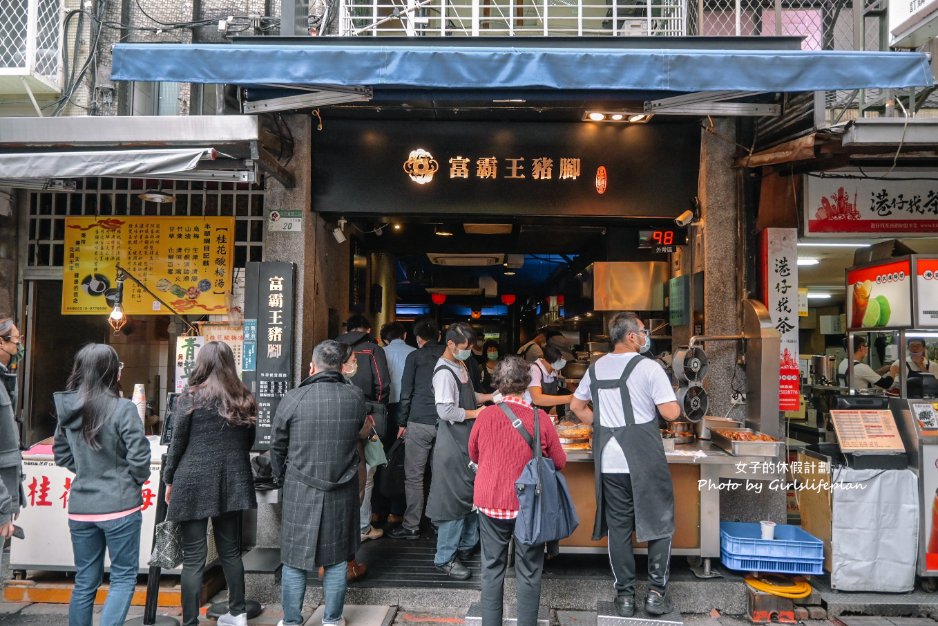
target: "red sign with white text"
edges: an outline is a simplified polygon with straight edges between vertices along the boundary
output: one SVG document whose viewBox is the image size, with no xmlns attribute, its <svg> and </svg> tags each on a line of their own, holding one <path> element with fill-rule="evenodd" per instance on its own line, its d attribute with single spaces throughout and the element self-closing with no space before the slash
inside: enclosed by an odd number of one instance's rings
<svg viewBox="0 0 938 626">
<path fill-rule="evenodd" d="M 863 329 L 908 327 L 912 326 L 911 285 L 911 260 L 905 259 L 867 267 L 849 270 L 847 274 L 847 297 L 848 329 Z"/>
</svg>

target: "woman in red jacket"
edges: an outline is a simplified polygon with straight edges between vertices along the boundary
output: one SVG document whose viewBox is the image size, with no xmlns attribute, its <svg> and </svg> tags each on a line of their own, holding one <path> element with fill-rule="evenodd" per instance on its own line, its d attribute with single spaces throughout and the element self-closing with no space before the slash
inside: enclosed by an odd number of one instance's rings
<svg viewBox="0 0 938 626">
<path fill-rule="evenodd" d="M 474 487 L 474 503 L 480 512 L 481 559 L 482 565 L 481 586 L 482 626 L 501 626 L 503 614 L 503 585 L 508 556 L 508 549 L 519 507 L 514 485 L 525 465 L 532 457 L 531 448 L 499 404 L 482 409 L 478 416 L 469 439 L 469 456 L 478 466 Z M 518 626 L 536 626 L 544 558 L 544 544 L 524 545 L 515 541 L 515 568 L 517 583 Z M 492 378 L 493 384 L 504 397 L 503 401 L 520 420 L 529 434 L 534 435 L 534 408 L 522 399 L 530 381 L 529 365 L 520 357 L 510 355 L 496 366 Z M 548 415 L 539 409 L 540 438 L 544 456 L 551 458 L 558 471 L 566 465 L 566 457 L 555 429 Z"/>
</svg>

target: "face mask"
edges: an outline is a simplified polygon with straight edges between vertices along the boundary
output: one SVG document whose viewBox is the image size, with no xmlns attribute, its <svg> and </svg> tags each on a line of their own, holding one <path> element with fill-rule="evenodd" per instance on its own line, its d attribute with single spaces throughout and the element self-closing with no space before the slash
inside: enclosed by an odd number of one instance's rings
<svg viewBox="0 0 938 626">
<path fill-rule="evenodd" d="M 924 356 L 924 351 L 917 351 L 919 352 L 913 351 L 909 351 L 909 356 L 913 358 L 920 358 Z"/>
<path fill-rule="evenodd" d="M 647 332 L 642 333 L 644 337 L 644 343 L 639 348 L 639 353 L 644 353 L 651 349 L 651 341 L 650 336 Z"/>
<path fill-rule="evenodd" d="M 23 359 L 25 355 L 25 346 L 20 342 L 17 346 L 17 352 L 11 356 L 10 361 L 11 366 L 17 363 Z"/>
<path fill-rule="evenodd" d="M 567 362 L 566 360 L 561 358 L 557 361 L 551 364 L 551 368 L 552 367 L 554 371 L 559 371 L 563 369 Z"/>
<path fill-rule="evenodd" d="M 454 355 L 457 360 L 464 361 L 471 357 L 471 349 L 460 350 L 456 351 Z"/>
<path fill-rule="evenodd" d="M 356 374 L 358 370 L 358 367 L 357 362 L 355 365 L 351 367 L 351 369 L 344 372 L 344 375 L 348 378 L 353 378 Z"/>
<path fill-rule="evenodd" d="M 489 361 L 494 361 L 498 360 L 498 356 L 499 356 L 497 351 L 491 351 L 487 353 L 487 357 Z"/>
</svg>

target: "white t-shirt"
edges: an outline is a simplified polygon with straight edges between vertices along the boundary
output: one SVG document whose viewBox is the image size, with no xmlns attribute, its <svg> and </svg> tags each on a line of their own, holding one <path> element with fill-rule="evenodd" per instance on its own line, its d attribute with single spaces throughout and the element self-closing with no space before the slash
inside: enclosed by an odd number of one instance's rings
<svg viewBox="0 0 938 626">
<path fill-rule="evenodd" d="M 868 365 L 862 362 L 855 362 L 853 370 L 855 388 L 866 389 L 871 387 L 883 377 L 878 374 Z M 843 386 L 848 386 L 847 381 L 848 360 L 844 358 L 838 367 L 839 379 Z"/>
<path fill-rule="evenodd" d="M 465 417 L 465 410 L 460 407 L 460 389 L 452 375 L 448 372 L 442 370 L 439 366 L 444 366 L 457 373 L 460 382 L 464 384 L 468 382 L 469 378 L 466 366 L 461 363 L 454 363 L 442 357 L 437 360 L 436 369 L 440 370 L 433 375 L 432 384 L 434 391 L 435 403 L 437 407 L 438 416 L 442 419 L 453 422 L 463 421 Z"/>
<path fill-rule="evenodd" d="M 632 405 L 634 419 L 637 425 L 657 419 L 657 405 L 677 400 L 667 374 L 657 362 L 643 357 L 636 353 L 609 353 L 595 362 L 596 376 L 601 380 L 619 380 L 627 364 L 634 358 L 638 358 L 642 361 L 634 368 L 627 381 L 627 385 Z M 625 422 L 620 392 L 618 388 L 599 390 L 599 411 L 601 425 L 608 427 L 617 427 L 626 426 Z M 628 463 L 620 444 L 614 439 L 610 439 L 602 451 L 602 473 L 629 473 Z M 591 399 L 590 385 L 591 381 L 589 370 L 584 375 L 574 395 L 581 400 L 587 401 Z"/>
<path fill-rule="evenodd" d="M 556 372 L 548 374 L 543 368 L 539 359 L 529 366 L 531 381 L 528 386 L 528 390 L 532 387 L 541 387 L 543 392 L 543 383 L 552 383 L 556 381 Z M 526 390 L 524 394 L 524 400 L 529 404 L 533 404 L 533 400 L 530 392 Z"/>
</svg>

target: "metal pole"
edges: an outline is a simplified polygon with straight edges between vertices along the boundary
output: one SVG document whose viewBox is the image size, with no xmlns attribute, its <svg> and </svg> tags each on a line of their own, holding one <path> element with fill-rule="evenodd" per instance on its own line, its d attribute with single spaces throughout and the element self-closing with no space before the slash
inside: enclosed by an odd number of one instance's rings
<svg viewBox="0 0 938 626">
<path fill-rule="evenodd" d="M 169 616 L 156 614 L 157 608 L 160 583 L 161 568 L 157 566 L 150 566 L 148 572 L 147 588 L 144 615 L 141 617 L 129 619 L 124 622 L 125 626 L 150 626 L 154 625 L 165 626 L 179 626 L 179 621 Z M 165 500 L 165 484 L 163 478 L 163 471 L 166 461 L 165 453 L 161 459 L 161 464 L 155 516 L 154 536 L 151 541 L 151 546 L 155 544 L 156 525 L 165 520 L 167 507 Z"/>
</svg>

